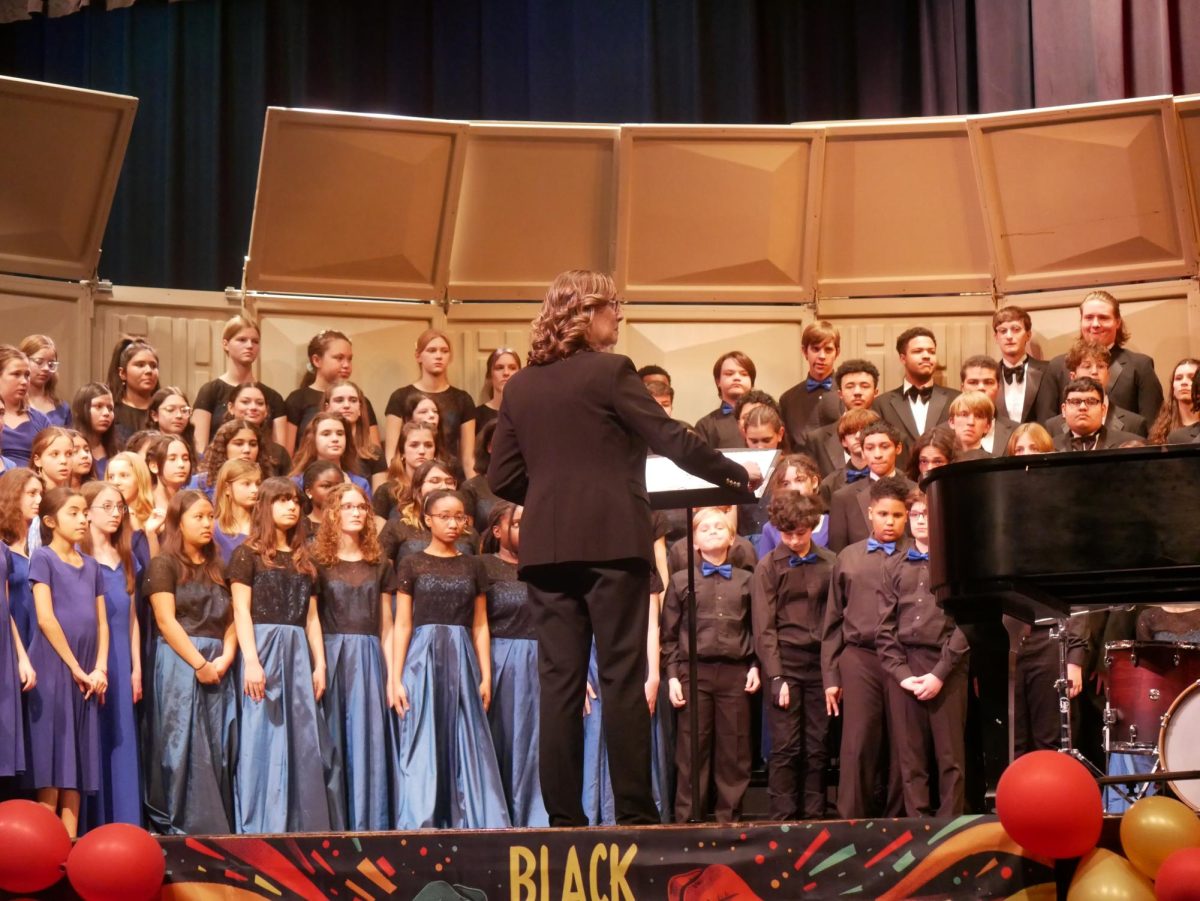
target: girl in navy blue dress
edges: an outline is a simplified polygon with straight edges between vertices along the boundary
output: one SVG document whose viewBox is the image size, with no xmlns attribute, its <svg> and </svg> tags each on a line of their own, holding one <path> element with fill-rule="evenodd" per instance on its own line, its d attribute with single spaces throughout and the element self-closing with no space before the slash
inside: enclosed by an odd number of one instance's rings
<svg viewBox="0 0 1200 901">
<path fill-rule="evenodd" d="M 261 470 L 258 464 L 239 460 L 229 460 L 221 468 L 217 476 L 214 490 L 216 519 L 213 537 L 223 566 L 228 565 L 233 553 L 249 536 L 262 479 Z"/>
<path fill-rule="evenodd" d="M 214 542 L 213 507 L 202 493 L 189 489 L 176 494 L 168 510 L 161 553 L 151 562 L 145 584 L 157 625 L 147 711 L 146 807 L 152 828 L 163 834 L 227 834 L 234 831 L 233 772 L 237 746 L 238 682 L 230 671 L 236 659 L 237 647 L 230 597 Z"/>
<path fill-rule="evenodd" d="M 59 487 L 70 486 L 72 477 L 75 451 L 74 443 L 69 430 L 59 427 L 49 427 L 40 431 L 33 441 L 30 450 L 30 466 L 42 478 L 44 491 Z"/>
<path fill-rule="evenodd" d="M 36 674 L 30 662 L 9 606 L 8 576 L 10 553 L 0 545 L 0 629 L 6 624 L 11 640 L 0 634 L 0 781 L 25 771 L 26 749 L 21 693 L 32 689 L 36 683 Z"/>
<path fill-rule="evenodd" d="M 87 798 L 84 821 L 89 829 L 112 821 L 141 825 L 141 777 L 135 707 L 142 699 L 141 637 L 134 602 L 139 571 L 131 550 L 131 532 L 123 499 L 115 486 L 104 482 L 89 482 L 81 489 L 89 514 L 89 529 L 79 548 L 97 562 L 102 576 L 109 634 L 108 685 L 104 703 L 99 710 L 101 778 L 98 793 Z"/>
<path fill-rule="evenodd" d="M 395 757 L 394 732 L 389 727 L 392 636 L 391 570 L 381 554 L 370 507 L 364 494 L 355 486 L 343 483 L 331 489 L 325 500 L 322 521 L 311 548 L 318 567 L 318 601 L 327 664 L 327 690 L 321 703 L 331 737 L 342 766 L 346 827 L 352 831 L 378 831 L 392 828 L 391 793 Z"/>
<path fill-rule="evenodd" d="M 401 719 L 398 731 L 398 778 L 395 813 L 397 828 L 497 828 L 511 825 L 486 713 L 491 700 L 492 676 L 486 594 L 487 576 L 479 557 L 463 555 L 455 546 L 468 522 L 461 498 L 452 492 L 436 491 L 426 499 L 423 510 L 431 538 L 424 552 L 403 557 L 398 567 L 393 668 L 395 675 L 394 706 Z"/>
<path fill-rule="evenodd" d="M 42 481 L 29 468 L 19 467 L 7 471 L 0 478 L 0 539 L 8 552 L 7 579 L 9 608 L 21 640 L 27 650 L 37 629 L 37 621 L 31 586 L 28 579 L 29 559 L 32 552 L 29 546 L 30 529 L 35 526 L 43 493 Z"/>
<path fill-rule="evenodd" d="M 72 838 L 77 834 L 81 795 L 96 792 L 101 781 L 98 712 L 106 694 L 109 638 L 101 572 L 95 561 L 75 549 L 87 531 L 88 514 L 83 496 L 68 488 L 54 488 L 43 496 L 39 510 L 43 546 L 32 553 L 29 568 L 39 628 L 30 644 L 30 660 L 39 677 L 25 704 L 30 753 L 23 783 L 36 791 L 37 800 L 59 815 Z"/>
<path fill-rule="evenodd" d="M 28 400 L 30 408 L 37 410 L 47 417 L 51 425 L 70 427 L 72 423 L 71 410 L 67 402 L 59 399 L 57 395 L 57 384 L 59 365 L 55 343 L 48 335 L 35 334 L 24 337 L 19 345 L 19 350 L 28 357 L 31 369 L 31 379 Z"/>
<path fill-rule="evenodd" d="M 298 490 L 289 479 L 272 478 L 262 484 L 250 538 L 235 551 L 227 570 L 241 655 L 244 693 L 241 703 L 241 724 L 234 790 L 235 828 L 242 833 L 322 832 L 342 829 L 341 782 L 326 724 L 317 704 L 326 690 L 326 664 L 316 596 L 316 571 L 307 548 Z"/>
<path fill-rule="evenodd" d="M 488 578 L 487 611 L 493 662 L 493 695 L 488 717 L 512 825 L 519 827 L 543 827 L 549 824 L 542 797 L 539 770 L 539 715 L 540 693 L 537 640 L 526 585 L 517 576 L 520 524 L 523 508 L 507 502 L 499 502 L 492 511 L 481 548 L 482 558 Z"/>
<path fill-rule="evenodd" d="M 3 343 L 0 347 L 0 398 L 3 402 L 3 455 L 17 465 L 25 466 L 30 464 L 30 448 L 36 435 L 52 424 L 42 412 L 29 406 L 28 401 L 32 373 L 28 358 L 16 347 Z"/>
<path fill-rule="evenodd" d="M 315 415 L 305 429 L 292 462 L 291 476 L 298 481 L 308 467 L 318 461 L 333 463 L 341 469 L 349 479 L 370 497 L 371 493 L 369 482 L 361 473 L 353 432 L 349 429 L 345 420 L 339 414 L 324 412 Z"/>
<path fill-rule="evenodd" d="M 115 405 L 108 386 L 100 382 L 91 382 L 81 387 L 76 393 L 72 401 L 71 426 L 80 433 L 89 444 L 97 478 L 105 478 L 107 465 L 117 452 L 114 424 Z"/>
<path fill-rule="evenodd" d="M 187 487 L 202 491 L 215 503 L 214 489 L 218 475 L 223 465 L 230 460 L 239 460 L 256 464 L 263 468 L 260 462 L 261 452 L 258 429 L 245 420 L 233 419 L 218 428 L 195 474 Z M 266 471 L 266 478 L 274 473 Z"/>
</svg>

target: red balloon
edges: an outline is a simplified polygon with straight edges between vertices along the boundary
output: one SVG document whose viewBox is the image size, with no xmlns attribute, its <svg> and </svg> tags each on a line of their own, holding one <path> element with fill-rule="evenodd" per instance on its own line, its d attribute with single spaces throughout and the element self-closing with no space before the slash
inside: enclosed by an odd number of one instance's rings
<svg viewBox="0 0 1200 901">
<path fill-rule="evenodd" d="M 160 895 L 165 869 L 163 852 L 155 840 L 147 831 L 129 824 L 114 823 L 94 829 L 78 841 L 67 860 L 67 874 L 72 887 L 86 901 L 147 901 Z"/>
<path fill-rule="evenodd" d="M 71 841 L 64 825 L 56 814 L 43 805 L 29 800 L 10 800 L 0 804 L 0 850 L 0 889 L 15 893 L 38 892 L 53 885 L 62 878 L 64 865 L 71 850 Z"/>
<path fill-rule="evenodd" d="M 1042 750 L 1024 755 L 1013 762 L 1002 775 L 996 791 L 997 814 L 1005 830 L 1012 839 L 1032 853 L 1055 859 L 1079 857 L 1094 849 L 1099 839 L 1103 815 L 1099 788 L 1088 771 L 1080 762 L 1061 752 Z"/>
<path fill-rule="evenodd" d="M 1184 848 L 1172 852 L 1164 861 L 1158 870 L 1154 885 L 1156 897 L 1159 901 L 1197 901 L 1200 897 L 1200 848 Z"/>
</svg>

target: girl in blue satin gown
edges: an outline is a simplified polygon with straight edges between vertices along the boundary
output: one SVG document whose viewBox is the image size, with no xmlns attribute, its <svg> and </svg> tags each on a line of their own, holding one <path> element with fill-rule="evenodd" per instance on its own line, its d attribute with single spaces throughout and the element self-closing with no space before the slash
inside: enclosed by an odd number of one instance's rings
<svg viewBox="0 0 1200 901">
<path fill-rule="evenodd" d="M 233 770 L 238 738 L 238 682 L 230 671 L 236 659 L 237 645 L 229 592 L 215 542 L 213 507 L 202 492 L 188 489 L 176 494 L 167 510 L 161 553 L 151 561 L 144 585 L 156 622 L 153 668 L 149 675 L 145 714 L 148 738 L 145 765 L 145 804 L 151 828 L 162 834 L 228 834 L 233 832 Z"/>
<path fill-rule="evenodd" d="M 397 676 L 393 690 L 394 705 L 401 718 L 398 730 L 398 781 L 395 806 L 396 828 L 497 828 L 511 825 L 486 713 L 491 700 L 492 682 L 490 643 L 486 602 L 487 577 L 479 557 L 463 555 L 455 546 L 466 527 L 467 518 L 461 497 L 449 491 L 435 491 L 424 500 L 423 514 L 431 536 L 425 551 L 402 558 L 398 567 L 393 671 Z"/>
<path fill-rule="evenodd" d="M 109 633 L 108 686 L 104 703 L 99 710 L 101 777 L 98 792 L 85 800 L 83 821 L 87 829 L 114 822 L 142 825 L 141 776 L 138 743 L 138 720 L 134 708 L 142 699 L 141 637 L 133 599 L 139 575 L 131 547 L 131 532 L 123 499 L 115 485 L 92 480 L 81 488 L 89 514 L 89 530 L 79 548 L 97 561 L 102 576 Z"/>
<path fill-rule="evenodd" d="M 491 509 L 481 553 L 488 579 L 487 608 L 493 660 L 493 693 L 488 717 L 512 824 L 516 827 L 546 827 L 549 823 L 542 796 L 539 771 L 539 719 L 540 691 L 537 642 L 526 586 L 518 577 L 519 531 L 523 508 L 501 500 Z"/>
<path fill-rule="evenodd" d="M 356 485 L 344 483 L 333 488 L 325 498 L 323 517 L 311 549 L 318 566 L 318 606 L 325 646 L 327 689 L 321 704 L 330 735 L 342 766 L 346 828 L 352 831 L 380 831 L 392 828 L 391 795 L 395 755 L 393 730 L 389 728 L 389 699 L 392 622 L 391 571 L 381 552 L 368 499 Z"/>
<path fill-rule="evenodd" d="M 307 548 L 298 489 L 288 478 L 271 478 L 262 484 L 250 538 L 235 551 L 227 570 L 242 661 L 244 693 L 241 704 L 241 726 L 235 774 L 235 827 L 240 833 L 335 832 L 343 828 L 341 778 L 326 725 L 318 704 L 326 689 L 326 662 L 316 596 L 316 571 Z"/>
<path fill-rule="evenodd" d="M 213 538 L 223 566 L 227 566 L 235 550 L 248 538 L 262 479 L 262 470 L 258 464 L 241 460 L 230 460 L 223 464 L 216 478 L 214 489 L 215 520 Z"/>
</svg>

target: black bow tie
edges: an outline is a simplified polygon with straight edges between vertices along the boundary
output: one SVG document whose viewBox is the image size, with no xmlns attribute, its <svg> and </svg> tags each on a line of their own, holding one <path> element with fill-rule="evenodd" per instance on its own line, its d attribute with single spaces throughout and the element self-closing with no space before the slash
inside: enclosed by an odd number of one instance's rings
<svg viewBox="0 0 1200 901">
<path fill-rule="evenodd" d="M 1014 380 L 1018 383 L 1023 383 L 1025 368 L 1024 363 L 1015 367 L 1010 367 L 1002 363 L 1001 365 L 1003 378 L 1006 383 L 1011 384 Z"/>
<path fill-rule="evenodd" d="M 904 391 L 905 395 L 909 401 L 914 402 L 919 398 L 923 402 L 928 403 L 932 394 L 932 386 L 921 388 L 914 386 L 910 386 Z"/>
<path fill-rule="evenodd" d="M 1097 448 L 1100 437 L 1099 432 L 1086 436 L 1072 435 L 1071 442 L 1071 448 L 1075 451 L 1089 451 Z"/>
</svg>

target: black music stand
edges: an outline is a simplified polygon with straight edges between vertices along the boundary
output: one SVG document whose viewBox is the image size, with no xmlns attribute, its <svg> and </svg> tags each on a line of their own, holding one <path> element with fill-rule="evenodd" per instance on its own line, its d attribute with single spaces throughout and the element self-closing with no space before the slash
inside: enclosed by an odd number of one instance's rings
<svg viewBox="0 0 1200 901">
<path fill-rule="evenodd" d="M 757 491 L 751 492 L 717 486 L 684 471 L 667 458 L 651 455 L 647 458 L 646 482 L 652 510 L 685 509 L 687 514 L 686 542 L 687 552 L 687 588 L 684 600 L 688 623 L 688 676 L 689 680 L 687 706 L 690 728 L 692 822 L 702 821 L 706 816 L 700 805 L 699 728 L 699 710 L 695 701 L 698 681 L 696 604 L 695 587 L 695 549 L 691 521 L 695 509 L 700 507 L 734 505 L 758 502 L 764 494 L 779 454 L 778 450 L 723 449 L 719 452 L 739 464 L 755 462 L 763 474 L 763 482 Z"/>
</svg>

